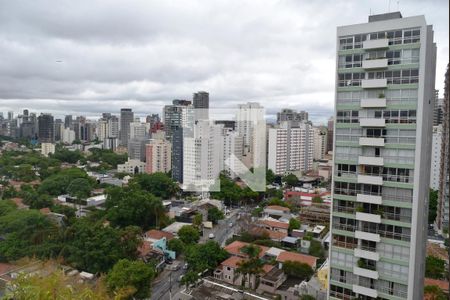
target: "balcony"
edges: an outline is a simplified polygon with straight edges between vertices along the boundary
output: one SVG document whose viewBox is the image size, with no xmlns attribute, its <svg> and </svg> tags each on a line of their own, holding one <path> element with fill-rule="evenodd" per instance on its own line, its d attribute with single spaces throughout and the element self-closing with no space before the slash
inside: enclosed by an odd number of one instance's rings
<svg viewBox="0 0 450 300">
<path fill-rule="evenodd" d="M 388 48 L 389 46 L 389 40 L 387 39 L 379 39 L 375 40 L 368 40 L 363 42 L 363 49 L 366 50 L 377 49 Z"/>
<path fill-rule="evenodd" d="M 387 79 L 385 78 L 383 79 L 365 79 L 361 81 L 361 84 L 362 88 L 370 89 L 371 88 L 386 88 L 387 86 Z"/>
<path fill-rule="evenodd" d="M 380 58 L 382 59 L 378 59 L 364 60 L 362 63 L 362 67 L 365 69 L 378 69 L 387 68 L 388 66 L 388 59 L 384 58 Z"/>
<path fill-rule="evenodd" d="M 356 220 L 369 222 L 376 223 L 381 223 L 381 217 L 379 214 L 360 212 L 356 212 Z"/>
<path fill-rule="evenodd" d="M 367 278 L 378 279 L 379 277 L 379 275 L 377 271 L 371 270 L 365 268 L 361 268 L 356 266 L 354 266 L 353 271 L 354 274 L 360 276 L 366 277 Z"/>
<path fill-rule="evenodd" d="M 372 233 L 361 231 L 356 230 L 355 233 L 355 238 L 359 239 L 368 240 L 366 241 L 380 242 L 381 240 L 381 239 L 380 235 L 376 233 Z"/>
<path fill-rule="evenodd" d="M 386 98 L 369 98 L 365 99 L 361 99 L 361 103 L 360 104 L 361 108 L 381 108 L 386 107 Z"/>
<path fill-rule="evenodd" d="M 378 204 L 378 205 L 382 204 L 382 197 L 377 195 L 371 195 L 361 194 L 357 194 L 357 202 L 367 203 L 372 204 Z"/>
<path fill-rule="evenodd" d="M 353 284 L 352 291 L 353 289 L 353 292 L 359 295 L 364 295 L 369 297 L 376 298 L 378 297 L 378 293 L 377 290 L 365 287 L 358 285 Z"/>
<path fill-rule="evenodd" d="M 367 146 L 382 147 L 385 145 L 385 141 L 383 137 L 360 137 L 359 141 L 359 145 L 362 146 Z"/>
<path fill-rule="evenodd" d="M 359 122 L 361 127 L 385 127 L 385 119 L 379 118 L 360 118 Z"/>
<path fill-rule="evenodd" d="M 359 156 L 358 159 L 358 164 L 361 165 L 368 165 L 379 166 L 383 166 L 384 162 L 384 161 L 383 157 L 379 157 L 363 156 Z"/>
<path fill-rule="evenodd" d="M 354 248 L 354 256 L 360 258 L 371 259 L 369 260 L 379 261 L 379 253 L 371 251 L 364 250 L 356 248 L 355 250 Z"/>
<path fill-rule="evenodd" d="M 383 177 L 379 176 L 365 175 L 358 175 L 357 178 L 357 183 L 362 184 L 383 185 Z"/>
</svg>

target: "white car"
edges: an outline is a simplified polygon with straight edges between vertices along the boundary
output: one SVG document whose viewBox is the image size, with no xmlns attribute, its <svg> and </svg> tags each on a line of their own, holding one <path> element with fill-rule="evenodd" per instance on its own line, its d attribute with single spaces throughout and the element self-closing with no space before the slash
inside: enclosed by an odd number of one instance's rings
<svg viewBox="0 0 450 300">
<path fill-rule="evenodd" d="M 209 239 L 214 239 L 214 234 L 212 233 L 209 234 Z"/>
</svg>

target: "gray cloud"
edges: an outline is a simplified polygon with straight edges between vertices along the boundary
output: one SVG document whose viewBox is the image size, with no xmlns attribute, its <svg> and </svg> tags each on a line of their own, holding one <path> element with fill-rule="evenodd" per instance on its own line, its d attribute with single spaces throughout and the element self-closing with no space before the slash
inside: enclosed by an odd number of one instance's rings
<svg viewBox="0 0 450 300">
<path fill-rule="evenodd" d="M 160 112 L 163 105 L 175 98 L 190 98 L 192 93 L 198 90 L 208 90 L 211 95 L 211 106 L 228 107 L 244 101 L 260 101 L 271 115 L 284 107 L 308 110 L 314 120 L 323 122 L 332 113 L 334 93 L 335 37 L 336 26 L 365 22 L 370 9 L 374 14 L 387 11 L 387 4 L 375 0 L 365 1 L 293 1 L 258 0 L 252 1 L 225 0 L 211 1 L 120 1 L 116 0 L 82 1 L 61 0 L 13 1 L 0 0 L 0 111 L 28 109 L 52 112 L 58 115 L 70 113 L 94 116 L 104 111 L 118 112 L 121 107 L 131 107 L 140 114 Z M 399 6 L 404 16 L 425 14 L 428 22 L 434 24 L 438 49 L 437 88 L 443 88 L 443 76 L 448 59 L 448 1 L 404 1 Z"/>
</svg>

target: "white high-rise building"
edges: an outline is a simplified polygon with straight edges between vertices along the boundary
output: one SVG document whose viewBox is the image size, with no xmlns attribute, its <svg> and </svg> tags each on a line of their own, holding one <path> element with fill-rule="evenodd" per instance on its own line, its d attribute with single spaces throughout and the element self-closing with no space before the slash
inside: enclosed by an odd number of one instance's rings
<svg viewBox="0 0 450 300">
<path fill-rule="evenodd" d="M 264 117 L 264 108 L 258 103 L 250 102 L 246 104 L 238 105 L 238 110 L 236 116 L 236 130 L 239 136 L 243 136 L 244 142 L 243 149 L 244 161 L 247 166 L 256 168 L 259 167 L 265 168 L 266 164 L 266 125 Z"/>
<path fill-rule="evenodd" d="M 183 186 L 188 189 L 192 190 L 208 192 L 218 183 L 218 179 L 221 169 L 223 158 L 223 143 L 222 126 L 216 125 L 211 121 L 206 121 L 200 120 L 195 123 L 192 134 L 185 134 L 183 141 Z"/>
<path fill-rule="evenodd" d="M 76 134 L 75 136 L 75 131 L 68 127 L 66 128 L 61 128 L 61 142 L 67 144 L 72 144 L 75 140 Z"/>
<path fill-rule="evenodd" d="M 424 16 L 402 17 L 399 12 L 371 15 L 368 23 L 338 27 L 337 32 L 335 125 L 334 130 L 334 159 L 332 189 L 333 205 L 332 209 L 330 249 L 329 300 L 351 299 L 423 299 L 423 292 L 427 234 L 427 217 L 428 211 L 434 88 L 435 84 L 436 46 L 433 40 L 433 27 L 427 24 Z"/>
<path fill-rule="evenodd" d="M 430 188 L 435 190 L 439 190 L 440 176 L 441 155 L 442 139 L 442 124 L 437 126 L 433 126 L 432 144 L 431 157 L 431 165 L 430 184 Z"/>
<path fill-rule="evenodd" d="M 240 168 L 242 159 L 243 145 L 243 137 L 239 136 L 237 132 L 233 131 L 229 128 L 223 128 L 223 156 L 221 169 L 223 170 L 232 177 L 236 177 L 244 171 Z"/>
<path fill-rule="evenodd" d="M 314 159 L 317 160 L 323 159 L 326 153 L 327 149 L 327 133 L 325 128 L 313 128 L 314 136 Z"/>
<path fill-rule="evenodd" d="M 150 125 L 149 123 L 133 122 L 129 124 L 130 130 L 130 140 L 135 139 L 140 139 L 147 138 L 149 137 Z"/>
<path fill-rule="evenodd" d="M 304 172 L 312 169 L 314 148 L 314 133 L 312 125 L 308 123 L 300 123 L 294 127 L 291 127 L 291 121 L 282 122 L 278 128 L 270 128 L 268 131 L 268 169 L 270 169 L 276 174 L 283 174 L 298 171 Z"/>
</svg>

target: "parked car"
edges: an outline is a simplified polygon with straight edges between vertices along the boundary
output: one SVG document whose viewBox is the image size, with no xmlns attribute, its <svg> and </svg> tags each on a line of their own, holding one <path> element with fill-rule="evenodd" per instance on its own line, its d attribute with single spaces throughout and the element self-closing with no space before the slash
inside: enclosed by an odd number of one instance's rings
<svg viewBox="0 0 450 300">
<path fill-rule="evenodd" d="M 209 234 L 209 239 L 214 239 L 214 234 L 212 233 Z"/>
</svg>

